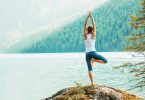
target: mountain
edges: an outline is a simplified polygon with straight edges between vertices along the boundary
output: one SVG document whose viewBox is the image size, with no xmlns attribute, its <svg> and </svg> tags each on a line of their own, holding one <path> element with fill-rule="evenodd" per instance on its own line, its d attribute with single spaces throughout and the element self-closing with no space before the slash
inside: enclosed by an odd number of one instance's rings
<svg viewBox="0 0 145 100">
<path fill-rule="evenodd" d="M 129 43 L 126 38 L 129 34 L 132 34 L 134 30 L 128 23 L 130 20 L 129 16 L 136 13 L 139 8 L 137 0 L 110 0 L 110 1 L 106 3 L 102 6 L 99 8 L 95 9 L 92 11 L 96 24 L 97 29 L 96 38 L 96 47 L 97 51 L 102 52 L 112 52 L 123 51 L 123 50 Z M 11 53 L 38 53 L 59 52 L 84 52 L 85 50 L 83 32 L 83 28 L 85 20 L 87 15 L 83 15 L 71 22 L 66 24 L 60 28 L 55 29 L 52 31 L 46 30 L 42 32 L 40 31 L 36 39 L 36 36 L 33 36 L 30 38 L 20 42 L 21 43 L 17 43 L 10 48 L 4 51 Z M 45 35 L 42 37 L 43 34 L 52 34 L 50 35 Z"/>
</svg>

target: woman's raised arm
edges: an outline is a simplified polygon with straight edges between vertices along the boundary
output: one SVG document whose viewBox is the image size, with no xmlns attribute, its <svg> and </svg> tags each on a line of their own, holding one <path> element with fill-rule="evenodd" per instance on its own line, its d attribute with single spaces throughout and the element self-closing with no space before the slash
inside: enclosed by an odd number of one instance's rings
<svg viewBox="0 0 145 100">
<path fill-rule="evenodd" d="M 87 38 L 87 27 L 89 16 L 87 16 L 87 18 L 85 22 L 84 29 L 84 37 L 86 41 Z"/>
<path fill-rule="evenodd" d="M 92 19 L 92 24 L 93 28 L 92 39 L 94 39 L 96 34 L 96 27 L 94 19 L 92 15 L 90 14 L 92 13 L 89 14 L 91 19 Z"/>
</svg>

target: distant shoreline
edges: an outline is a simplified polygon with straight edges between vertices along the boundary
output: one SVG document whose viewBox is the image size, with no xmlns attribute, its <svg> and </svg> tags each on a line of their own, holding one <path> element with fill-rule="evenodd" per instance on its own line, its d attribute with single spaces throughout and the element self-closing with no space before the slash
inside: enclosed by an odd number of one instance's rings
<svg viewBox="0 0 145 100">
<path fill-rule="evenodd" d="M 79 52 L 81 53 L 77 52 L 74 52 L 74 53 L 23 53 L 19 54 L 21 53 L 13 54 L 9 54 L 11 53 L 5 54 L 0 54 L 0 58 L 19 58 L 23 57 L 21 58 L 25 57 L 28 58 L 39 57 L 43 57 L 41 58 L 45 57 L 46 58 L 52 56 L 50 57 L 55 57 L 57 56 L 59 58 L 63 56 L 63 57 L 66 56 L 64 57 L 69 58 L 69 55 L 71 54 L 71 59 L 72 57 L 79 58 L 83 56 L 84 59 L 85 55 L 85 52 Z M 132 52 L 97 52 L 99 53 L 106 57 L 107 58 L 113 59 L 117 58 L 122 59 L 129 59 L 134 58 L 131 60 L 136 59 L 134 60 L 139 61 L 143 59 L 144 59 L 144 57 L 139 55 L 135 56 L 131 56 L 134 55 L 136 55 L 136 53 Z M 77 55 L 79 54 L 80 56 Z"/>
</svg>

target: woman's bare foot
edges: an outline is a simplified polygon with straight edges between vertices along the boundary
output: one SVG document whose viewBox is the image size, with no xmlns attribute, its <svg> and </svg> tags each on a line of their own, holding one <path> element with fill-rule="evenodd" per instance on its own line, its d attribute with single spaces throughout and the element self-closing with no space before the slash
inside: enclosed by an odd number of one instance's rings
<svg viewBox="0 0 145 100">
<path fill-rule="evenodd" d="M 99 85 L 94 83 L 95 84 L 91 84 L 92 88 L 90 91 L 91 92 L 96 92 L 96 89 L 99 89 Z"/>
<path fill-rule="evenodd" d="M 95 87 L 93 86 L 97 87 L 100 86 L 98 84 L 94 83 L 90 85 L 92 86 Z"/>
</svg>

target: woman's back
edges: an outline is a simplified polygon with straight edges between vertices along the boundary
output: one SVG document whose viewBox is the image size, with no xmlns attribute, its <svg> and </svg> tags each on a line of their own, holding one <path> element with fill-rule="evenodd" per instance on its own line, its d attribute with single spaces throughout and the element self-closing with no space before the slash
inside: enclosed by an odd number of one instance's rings
<svg viewBox="0 0 145 100">
<path fill-rule="evenodd" d="M 92 34 L 87 34 L 87 39 L 85 40 L 86 52 L 95 51 L 96 51 L 95 46 L 95 38 L 93 41 L 92 36 Z"/>
</svg>

